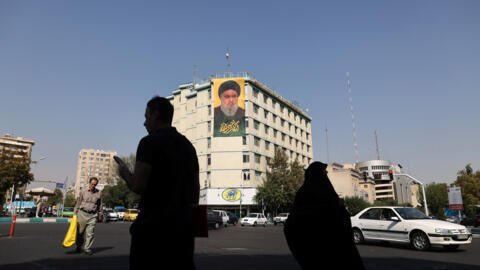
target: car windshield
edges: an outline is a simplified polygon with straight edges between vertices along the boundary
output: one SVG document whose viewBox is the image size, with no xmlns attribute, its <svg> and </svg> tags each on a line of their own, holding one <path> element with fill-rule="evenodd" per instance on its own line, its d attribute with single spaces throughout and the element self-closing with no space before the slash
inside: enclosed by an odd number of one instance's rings
<svg viewBox="0 0 480 270">
<path fill-rule="evenodd" d="M 115 209 L 116 212 L 125 212 L 125 209 Z"/>
<path fill-rule="evenodd" d="M 139 210 L 129 210 L 129 212 L 134 214 L 139 212 L 137 211 Z"/>
<path fill-rule="evenodd" d="M 68 207 L 64 208 L 65 213 L 66 212 L 70 212 L 73 211 L 73 208 L 71 207 Z"/>
<path fill-rule="evenodd" d="M 408 220 L 419 219 L 428 219 L 430 218 L 420 211 L 414 208 L 395 208 L 396 212 L 404 219 Z"/>
<path fill-rule="evenodd" d="M 256 218 L 257 216 L 257 214 L 251 214 L 246 217 L 252 218 Z"/>
</svg>

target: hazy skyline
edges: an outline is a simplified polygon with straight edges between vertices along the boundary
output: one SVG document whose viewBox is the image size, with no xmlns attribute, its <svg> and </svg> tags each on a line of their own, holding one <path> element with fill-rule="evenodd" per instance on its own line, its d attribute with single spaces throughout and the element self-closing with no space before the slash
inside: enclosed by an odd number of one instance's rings
<svg viewBox="0 0 480 270">
<path fill-rule="evenodd" d="M 68 176 L 70 184 L 75 180 L 78 153 L 82 148 L 115 151 L 124 156 L 136 152 L 138 141 L 147 134 L 143 126 L 145 105 L 153 95 L 168 96 L 181 84 L 193 81 L 193 69 L 197 66 L 196 77 L 205 79 L 212 74 L 226 71 L 225 51 L 229 47 L 231 72 L 246 72 L 290 101 L 295 102 L 312 117 L 312 135 L 315 160 L 327 161 L 325 129 L 328 125 L 329 162 L 355 163 L 355 154 L 345 72 L 350 74 L 360 161 L 377 159 L 374 131 L 377 131 L 381 158 L 403 166 L 408 173 L 425 182 L 453 182 L 456 178 L 456 173 L 470 163 L 475 170 L 480 169 L 479 115 L 480 41 L 480 1 L 299 1 L 295 2 L 263 1 L 245 1 L 233 4 L 222 1 L 176 1 L 171 3 L 155 1 L 130 2 L 124 1 L 0 1 L 0 134 L 9 134 L 35 140 L 31 159 L 47 158 L 32 167 L 36 179 L 62 181 Z"/>
</svg>

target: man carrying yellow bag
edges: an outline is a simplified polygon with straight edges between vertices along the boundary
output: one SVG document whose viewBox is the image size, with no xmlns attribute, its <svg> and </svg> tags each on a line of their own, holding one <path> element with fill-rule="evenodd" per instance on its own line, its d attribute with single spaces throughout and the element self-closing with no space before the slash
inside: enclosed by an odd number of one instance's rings
<svg viewBox="0 0 480 270">
<path fill-rule="evenodd" d="M 71 247 L 76 241 L 77 223 L 77 215 L 73 215 L 73 216 L 70 221 L 70 225 L 64 240 L 62 244 L 65 248 Z"/>
</svg>

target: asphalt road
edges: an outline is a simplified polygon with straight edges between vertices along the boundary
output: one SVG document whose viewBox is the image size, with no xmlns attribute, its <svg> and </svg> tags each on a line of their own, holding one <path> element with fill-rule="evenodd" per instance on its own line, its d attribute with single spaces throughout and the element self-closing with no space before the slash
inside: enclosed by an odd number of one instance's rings
<svg viewBox="0 0 480 270">
<path fill-rule="evenodd" d="M 10 224 L 0 224 L 0 269 L 10 270 L 21 269 L 128 269 L 129 239 L 128 229 L 130 224 L 121 222 L 109 224 L 98 224 L 96 230 L 96 238 L 93 250 L 95 254 L 91 256 L 73 253 L 74 248 L 65 249 L 61 245 L 69 224 L 55 223 L 51 224 L 35 223 L 17 224 L 15 236 L 11 240 L 8 236 Z M 243 227 L 237 226 L 215 231 L 209 230 L 209 238 L 200 238 L 196 240 L 196 250 L 195 258 L 197 269 L 227 269 L 231 270 L 242 269 L 300 269 L 289 251 L 283 236 L 282 226 L 252 227 Z M 367 269 L 480 269 L 480 238 L 475 238 L 472 244 L 455 251 L 445 251 L 439 248 L 424 252 L 412 250 L 406 245 L 379 243 L 374 243 L 357 246 Z M 336 263 L 319 259 L 319 268 L 329 268 L 327 264 Z M 329 245 L 323 243 L 322 248 Z M 158 261 L 160 267 L 162 262 Z"/>
</svg>

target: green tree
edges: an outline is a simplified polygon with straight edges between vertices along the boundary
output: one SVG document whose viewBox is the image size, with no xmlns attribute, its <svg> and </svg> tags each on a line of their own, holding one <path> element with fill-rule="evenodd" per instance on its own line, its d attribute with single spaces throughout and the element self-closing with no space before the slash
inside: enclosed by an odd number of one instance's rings
<svg viewBox="0 0 480 270">
<path fill-rule="evenodd" d="M 276 148 L 274 158 L 268 161 L 268 166 L 267 175 L 262 185 L 258 186 L 258 191 L 255 199 L 258 204 L 263 204 L 268 212 L 275 214 L 279 212 L 285 212 L 289 210 L 293 204 L 295 196 L 303 182 L 304 176 L 303 168 L 297 160 L 288 163 L 288 158 L 284 151 L 279 148 Z"/>
<path fill-rule="evenodd" d="M 65 207 L 74 207 L 76 203 L 76 199 L 73 190 L 68 190 L 65 196 Z"/>
<path fill-rule="evenodd" d="M 116 180 L 117 184 L 113 186 L 106 186 L 102 192 L 103 196 L 103 202 L 105 206 L 111 208 L 115 206 L 123 206 L 131 208 L 137 206 L 140 200 L 140 196 L 129 190 L 128 186 L 122 178 L 118 174 L 117 170 L 114 177 Z M 134 154 L 130 154 L 129 156 L 125 157 L 121 157 L 126 164 L 129 169 L 133 172 L 135 164 L 136 158 Z"/>
<path fill-rule="evenodd" d="M 478 209 L 474 205 L 480 205 L 480 172 L 478 169 L 474 174 L 473 170 L 474 171 L 470 164 L 466 164 L 466 168 L 458 172 L 456 181 L 452 184 L 461 187 L 462 195 L 462 199 L 464 206 L 466 216 L 467 215 L 472 215 L 477 214 Z"/>
<path fill-rule="evenodd" d="M 57 187 L 54 191 L 54 195 L 49 197 L 47 201 L 47 205 L 55 205 L 59 203 L 63 203 L 63 192 L 58 188 Z"/>
<path fill-rule="evenodd" d="M 443 209 L 444 207 L 448 207 L 448 203 L 447 184 L 445 183 L 437 183 L 433 182 L 426 185 L 426 196 L 429 213 L 438 217 L 444 216 Z M 424 202 L 422 194 L 420 190 L 417 196 L 418 200 L 424 210 Z"/>
<path fill-rule="evenodd" d="M 370 204 L 360 197 L 346 197 L 345 199 L 344 197 L 344 202 L 345 206 L 349 212 L 352 216 L 355 215 L 364 209 L 371 206 Z"/>
<path fill-rule="evenodd" d="M 30 173 L 30 166 L 31 160 L 27 158 L 22 155 L 19 155 L 17 151 L 9 151 L 4 149 L 0 153 L 0 202 L 4 202 L 6 193 L 13 185 L 20 187 L 31 182 L 34 178 L 32 173 Z M 0 203 L 0 211 L 1 209 L 4 203 Z"/>
</svg>

